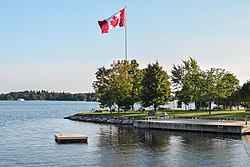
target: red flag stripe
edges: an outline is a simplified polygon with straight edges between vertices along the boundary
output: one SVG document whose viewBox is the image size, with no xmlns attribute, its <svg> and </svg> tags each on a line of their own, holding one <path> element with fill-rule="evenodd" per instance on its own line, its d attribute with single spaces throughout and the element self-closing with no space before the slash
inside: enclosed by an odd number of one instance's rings
<svg viewBox="0 0 250 167">
<path fill-rule="evenodd" d="M 119 25 L 120 27 L 125 26 L 125 18 L 126 20 L 125 15 L 125 8 L 121 10 L 120 13 L 120 21 Z"/>
<path fill-rule="evenodd" d="M 108 33 L 109 29 L 108 22 L 105 20 L 101 21 L 98 21 L 98 23 L 102 31 L 102 33 Z"/>
</svg>

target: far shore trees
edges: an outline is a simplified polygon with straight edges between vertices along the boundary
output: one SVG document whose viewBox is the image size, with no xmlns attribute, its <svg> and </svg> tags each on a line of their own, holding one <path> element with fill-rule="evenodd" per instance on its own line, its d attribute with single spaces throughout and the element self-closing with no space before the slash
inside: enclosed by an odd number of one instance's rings
<svg viewBox="0 0 250 167">
<path fill-rule="evenodd" d="M 142 105 L 145 107 L 153 106 L 155 113 L 156 111 L 158 106 L 161 105 L 167 104 L 168 100 L 169 102 L 171 98 L 170 92 L 171 93 L 170 85 L 171 85 L 168 74 L 162 69 L 164 68 L 160 66 L 158 62 L 157 62 L 153 64 L 148 64 L 147 68 L 144 69 L 143 74 L 141 96 Z"/>
<path fill-rule="evenodd" d="M 62 92 L 60 93 L 54 92 L 50 92 L 43 90 L 39 91 L 35 91 L 29 90 L 31 91 L 26 90 L 26 91 L 15 92 L 11 92 L 6 94 L 0 94 L 0 100 L 16 100 L 20 98 L 27 100 L 42 100 L 55 101 L 53 100 L 60 101 L 96 101 L 96 94 L 94 93 L 74 93 L 76 94 Z"/>
</svg>

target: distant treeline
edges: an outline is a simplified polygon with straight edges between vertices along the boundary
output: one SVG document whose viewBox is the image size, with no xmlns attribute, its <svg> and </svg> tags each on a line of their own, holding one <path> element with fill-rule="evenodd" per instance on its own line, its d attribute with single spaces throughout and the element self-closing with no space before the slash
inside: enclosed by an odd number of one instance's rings
<svg viewBox="0 0 250 167">
<path fill-rule="evenodd" d="M 74 94 L 62 92 L 63 93 L 50 92 L 43 90 L 41 91 L 28 91 L 16 92 L 12 92 L 5 94 L 0 94 L 0 100 L 16 100 L 22 98 L 20 99 L 31 100 L 49 100 L 68 101 L 96 101 L 96 94 L 94 93 L 78 93 Z"/>
</svg>

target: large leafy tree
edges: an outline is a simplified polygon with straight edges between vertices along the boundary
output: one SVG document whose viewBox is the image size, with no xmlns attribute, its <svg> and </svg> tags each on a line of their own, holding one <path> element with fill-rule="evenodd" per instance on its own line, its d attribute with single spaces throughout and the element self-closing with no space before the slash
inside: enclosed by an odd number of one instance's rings
<svg viewBox="0 0 250 167">
<path fill-rule="evenodd" d="M 175 91 L 175 95 L 180 99 L 186 104 L 194 102 L 197 111 L 202 106 L 207 107 L 208 106 L 211 112 L 211 103 L 215 101 L 218 105 L 223 100 L 230 98 L 232 99 L 239 86 L 239 82 L 235 75 L 232 74 L 224 69 L 216 68 L 212 68 L 207 71 L 202 71 L 198 65 L 197 61 L 191 57 L 189 60 L 183 61 L 183 65 L 173 65 L 172 74 L 171 78 L 173 83 L 173 87 Z M 233 103 L 229 104 L 232 106 Z M 226 105 L 225 103 L 222 104 Z"/>
<path fill-rule="evenodd" d="M 96 93 L 97 93 L 98 101 L 100 101 L 101 104 L 99 105 L 102 107 L 107 107 L 110 109 L 110 113 L 112 111 L 112 107 L 114 104 L 114 90 L 112 86 L 113 81 L 112 80 L 111 75 L 112 73 L 111 69 L 107 69 L 104 67 L 102 67 L 97 69 L 99 70 L 95 73 L 96 75 L 96 81 L 93 82 L 93 87 Z"/>
<path fill-rule="evenodd" d="M 211 68 L 210 70 L 206 71 L 202 71 L 201 79 L 202 83 L 201 88 L 201 101 L 202 101 L 209 105 L 209 113 L 211 113 L 211 103 L 215 101 L 218 105 L 220 104 L 225 106 L 229 106 L 231 108 L 233 104 L 232 101 L 234 96 L 238 89 L 239 85 L 239 80 L 236 78 L 237 77 L 224 69 L 218 68 Z"/>
<path fill-rule="evenodd" d="M 132 87 L 131 96 L 132 110 L 134 110 L 134 103 L 139 102 L 140 102 L 140 92 L 142 88 L 141 83 L 143 75 L 143 73 L 141 69 L 139 69 L 139 65 L 136 60 L 132 60 L 130 64 L 130 67 L 129 74 L 131 77 L 131 81 Z"/>
<path fill-rule="evenodd" d="M 211 104 L 213 101 L 216 95 L 216 84 L 214 78 L 215 78 L 214 69 L 210 69 L 212 70 L 205 71 L 201 71 L 201 75 L 200 79 L 201 97 L 200 101 L 204 104 L 208 106 L 209 106 L 209 112 L 211 109 Z"/>
<path fill-rule="evenodd" d="M 228 104 L 231 110 L 231 108 L 233 103 L 232 102 L 234 94 L 238 91 L 239 87 L 239 81 L 235 75 L 233 74 L 232 74 L 224 69 L 218 69 L 218 71 L 216 77 L 216 82 L 217 80 L 216 87 L 216 95 L 214 100 L 219 106 L 219 104 L 224 105 L 224 109 Z M 226 103 L 230 102 L 229 103 L 229 104 Z"/>
<path fill-rule="evenodd" d="M 121 106 L 122 107 L 126 109 L 126 110 L 131 108 L 134 109 L 134 103 L 138 102 L 140 101 L 139 94 L 141 87 L 142 72 L 139 68 L 139 65 L 136 60 L 132 60 L 129 62 L 130 61 L 121 60 L 123 61 L 119 61 L 115 62 L 111 65 L 112 69 L 113 86 L 114 88 L 115 101 L 118 107 L 118 112 Z"/>
<path fill-rule="evenodd" d="M 141 87 L 141 80 L 142 76 L 141 73 L 143 73 L 139 69 L 139 64 L 135 61 L 137 60 L 131 60 L 131 62 L 124 60 L 119 61 L 115 62 L 115 61 L 111 64 L 111 68 L 107 69 L 105 67 L 99 68 L 97 72 L 96 73 L 96 78 L 97 80 L 93 82 L 93 86 L 98 96 L 101 103 L 101 107 L 109 107 L 111 111 L 111 108 L 115 103 L 118 107 L 118 111 L 120 111 L 120 108 L 123 107 L 127 109 L 133 108 L 133 104 L 137 102 L 139 102 L 139 94 Z"/>
<path fill-rule="evenodd" d="M 115 62 L 111 65 L 112 69 L 112 74 L 113 86 L 115 103 L 116 103 L 118 107 L 118 112 L 120 109 L 120 107 L 125 107 L 123 108 L 128 109 L 130 105 L 132 105 L 132 99 L 131 95 L 132 89 L 132 79 L 130 75 L 129 76 L 130 65 L 128 62 L 123 60 L 124 61 L 119 61 Z"/>
<path fill-rule="evenodd" d="M 175 95 L 180 99 L 187 105 L 189 103 L 194 102 L 195 104 L 196 109 L 199 109 L 199 105 L 198 102 L 200 101 L 201 95 L 201 81 L 200 79 L 201 75 L 201 71 L 199 66 L 196 60 L 192 58 L 188 59 L 190 60 L 186 60 L 182 61 L 183 65 L 173 65 L 173 69 L 171 71 L 171 79 L 173 84 L 173 88 L 175 92 Z"/>
<path fill-rule="evenodd" d="M 244 107 L 249 108 L 250 108 L 250 80 L 247 81 L 247 82 L 243 84 L 244 85 L 240 88 L 239 92 L 239 96 L 242 103 Z"/>
<path fill-rule="evenodd" d="M 171 98 L 170 92 L 171 93 L 169 77 L 166 71 L 163 70 L 163 67 L 160 66 L 158 62 L 157 62 L 153 64 L 148 64 L 147 68 L 144 69 L 144 73 L 142 81 L 142 85 L 141 94 L 142 105 L 145 107 L 153 106 L 154 108 L 155 113 L 156 111 L 158 106 L 161 105 L 167 104 L 167 103 Z"/>
</svg>

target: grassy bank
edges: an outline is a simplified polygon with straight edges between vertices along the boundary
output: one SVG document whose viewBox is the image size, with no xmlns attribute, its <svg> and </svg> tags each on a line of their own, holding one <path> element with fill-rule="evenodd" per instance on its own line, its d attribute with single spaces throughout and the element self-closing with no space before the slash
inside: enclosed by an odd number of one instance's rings
<svg viewBox="0 0 250 167">
<path fill-rule="evenodd" d="M 243 110 L 223 111 L 212 111 L 211 115 L 210 113 L 206 111 L 196 111 L 198 112 L 192 111 L 186 111 L 180 110 L 182 111 L 172 111 L 167 113 L 171 116 L 180 117 L 198 117 L 207 118 L 224 119 L 243 119 L 247 116 L 250 117 L 250 112 L 246 112 Z"/>
<path fill-rule="evenodd" d="M 193 111 L 175 110 L 160 110 L 155 114 L 156 115 L 151 117 L 155 118 L 159 117 L 163 112 L 166 112 L 169 116 L 171 118 L 177 117 L 180 118 L 193 118 L 193 117 L 209 119 L 245 119 L 245 117 L 249 117 L 250 120 L 250 112 L 246 112 L 243 110 L 223 111 L 212 111 L 212 113 L 210 114 L 206 111 Z M 121 113 L 116 112 L 112 112 L 112 113 L 105 111 L 101 112 L 83 112 L 80 114 L 89 115 L 102 115 L 124 117 L 128 117 L 143 118 L 147 117 L 147 115 L 149 111 L 144 111 L 143 113 L 138 111 L 126 112 L 128 113 L 120 112 Z"/>
</svg>

